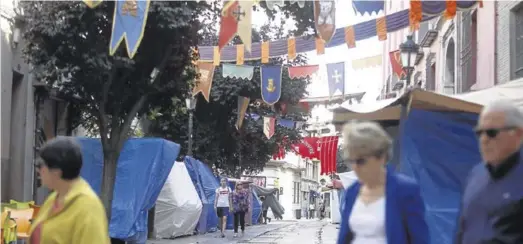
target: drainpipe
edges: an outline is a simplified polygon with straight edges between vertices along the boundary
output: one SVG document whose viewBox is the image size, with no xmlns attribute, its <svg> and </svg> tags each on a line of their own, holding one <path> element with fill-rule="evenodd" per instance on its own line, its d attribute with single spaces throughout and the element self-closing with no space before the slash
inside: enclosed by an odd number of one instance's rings
<svg viewBox="0 0 523 244">
<path fill-rule="evenodd" d="M 498 1 L 494 1 L 494 29 L 495 27 L 494 34 L 494 86 L 498 84 L 499 83 L 498 76 L 498 33 L 497 29 L 498 23 L 498 15 L 499 17 L 498 10 Z"/>
</svg>

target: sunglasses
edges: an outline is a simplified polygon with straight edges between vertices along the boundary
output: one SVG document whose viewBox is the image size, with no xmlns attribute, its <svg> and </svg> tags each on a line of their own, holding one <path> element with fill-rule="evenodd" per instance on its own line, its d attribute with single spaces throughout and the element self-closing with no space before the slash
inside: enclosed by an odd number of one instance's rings
<svg viewBox="0 0 523 244">
<path fill-rule="evenodd" d="M 366 163 L 367 161 L 367 159 L 363 158 L 359 158 L 357 159 L 344 159 L 345 163 L 350 164 L 362 165 Z"/>
<path fill-rule="evenodd" d="M 477 137 L 481 137 L 483 134 L 487 134 L 485 135 L 490 138 L 495 138 L 500 132 L 505 131 L 513 130 L 515 128 L 513 127 L 504 127 L 506 128 L 502 128 L 492 129 L 494 128 L 488 129 L 477 129 L 476 128 L 475 133 Z"/>
</svg>

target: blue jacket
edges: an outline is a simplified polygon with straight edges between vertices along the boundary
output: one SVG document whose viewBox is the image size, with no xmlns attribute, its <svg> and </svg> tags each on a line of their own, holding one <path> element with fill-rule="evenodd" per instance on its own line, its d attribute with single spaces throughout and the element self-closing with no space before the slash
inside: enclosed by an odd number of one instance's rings
<svg viewBox="0 0 523 244">
<path fill-rule="evenodd" d="M 385 195 L 386 199 L 386 221 L 385 226 L 388 244 L 429 244 L 429 231 L 425 219 L 425 209 L 423 201 L 420 195 L 419 186 L 411 179 L 403 175 L 397 174 L 389 170 L 387 175 Z M 359 193 L 361 184 L 358 181 L 345 191 L 344 201 L 341 214 L 341 224 L 337 244 L 350 244 L 354 237 L 349 225 L 349 220 L 353 205 Z"/>
</svg>

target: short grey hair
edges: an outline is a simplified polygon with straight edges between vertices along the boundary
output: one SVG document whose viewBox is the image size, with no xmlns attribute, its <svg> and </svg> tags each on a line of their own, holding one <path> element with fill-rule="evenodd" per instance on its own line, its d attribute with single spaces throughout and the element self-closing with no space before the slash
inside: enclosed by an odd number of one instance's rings
<svg viewBox="0 0 523 244">
<path fill-rule="evenodd" d="M 493 112 L 501 112 L 505 114 L 505 126 L 510 127 L 514 127 L 523 128 L 523 113 L 519 107 L 513 102 L 509 100 L 496 100 L 485 105 L 480 115 L 482 115 Z"/>
<path fill-rule="evenodd" d="M 343 131 L 343 136 L 344 142 L 343 144 L 344 158 L 347 159 L 352 151 L 365 156 L 385 156 L 387 161 L 392 158 L 392 139 L 384 129 L 376 122 L 370 122 L 351 122 L 345 125 Z"/>
</svg>

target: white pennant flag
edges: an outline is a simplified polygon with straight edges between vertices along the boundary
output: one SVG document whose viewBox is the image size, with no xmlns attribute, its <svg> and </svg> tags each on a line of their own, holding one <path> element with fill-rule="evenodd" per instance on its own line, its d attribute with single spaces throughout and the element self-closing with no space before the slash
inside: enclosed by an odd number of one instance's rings
<svg viewBox="0 0 523 244">
<path fill-rule="evenodd" d="M 275 133 L 275 118 L 271 117 L 263 117 L 264 121 L 263 126 L 263 131 L 267 138 L 269 139 L 273 138 L 272 137 Z"/>
</svg>

